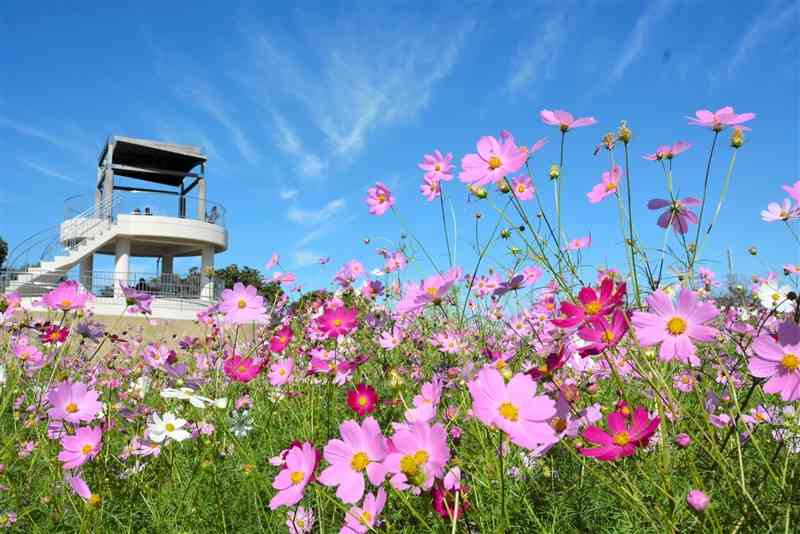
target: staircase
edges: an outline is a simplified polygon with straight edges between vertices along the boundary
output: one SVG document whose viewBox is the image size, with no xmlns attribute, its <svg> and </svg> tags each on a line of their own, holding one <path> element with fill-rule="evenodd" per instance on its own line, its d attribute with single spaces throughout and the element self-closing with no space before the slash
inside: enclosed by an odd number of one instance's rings
<svg viewBox="0 0 800 534">
<path fill-rule="evenodd" d="M 17 292 L 24 297 L 35 297 L 40 296 L 55 286 L 75 266 L 85 257 L 91 254 L 115 237 L 117 228 L 113 218 L 117 199 L 104 199 L 103 201 L 67 219 L 59 225 L 47 228 L 26 239 L 11 252 L 7 269 L 0 273 L 0 292 Z M 32 257 L 36 263 L 31 266 L 30 262 Z"/>
</svg>

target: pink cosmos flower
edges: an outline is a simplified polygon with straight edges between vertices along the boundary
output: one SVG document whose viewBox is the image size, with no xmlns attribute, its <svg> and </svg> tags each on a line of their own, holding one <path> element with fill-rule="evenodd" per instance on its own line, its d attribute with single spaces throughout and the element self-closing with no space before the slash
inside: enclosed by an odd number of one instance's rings
<svg viewBox="0 0 800 534">
<path fill-rule="evenodd" d="M 347 394 L 347 404 L 352 410 L 362 417 L 375 411 L 378 401 L 378 396 L 374 388 L 364 383 L 359 383 L 354 389 L 350 389 Z"/>
<path fill-rule="evenodd" d="M 791 200 L 787 198 L 783 200 L 783 204 L 781 204 L 774 202 L 769 203 L 767 210 L 762 210 L 761 213 L 762 220 L 766 222 L 789 221 L 800 217 L 800 206 L 793 207 Z"/>
<path fill-rule="evenodd" d="M 84 308 L 91 295 L 92 294 L 80 290 L 80 286 L 78 282 L 73 280 L 69 280 L 61 283 L 59 286 L 42 296 L 41 302 L 47 307 L 52 310 L 59 310 L 65 312 Z"/>
<path fill-rule="evenodd" d="M 308 534 L 312 532 L 315 522 L 315 516 L 312 509 L 307 509 L 302 506 L 298 506 L 296 509 L 288 511 L 286 524 L 289 534 Z"/>
<path fill-rule="evenodd" d="M 277 353 L 283 352 L 293 338 L 293 332 L 290 326 L 286 325 L 279 329 L 271 339 L 269 347 L 270 351 Z"/>
<path fill-rule="evenodd" d="M 772 394 L 780 394 L 783 401 L 790 402 L 800 400 L 800 335 L 795 339 L 780 339 L 776 341 L 771 335 L 762 334 L 753 342 L 753 353 L 749 361 L 748 368 L 753 377 L 769 378 L 763 386 L 764 392 Z M 788 343 L 792 340 L 796 343 Z"/>
<path fill-rule="evenodd" d="M 99 393 L 93 390 L 89 390 L 87 385 L 81 382 L 73 384 L 66 381 L 48 392 L 47 399 L 52 407 L 48 411 L 48 416 L 53 420 L 63 420 L 74 424 L 84 421 L 92 421 L 102 408 L 102 404 L 98 401 Z"/>
<path fill-rule="evenodd" d="M 567 251 L 575 251 L 587 248 L 592 244 L 591 236 L 585 236 L 587 237 L 582 237 L 569 241 L 566 247 Z"/>
<path fill-rule="evenodd" d="M 514 142 L 513 136 L 508 135 L 501 144 L 498 140 L 490 136 L 481 137 L 477 144 L 478 154 L 468 154 L 462 158 L 461 165 L 463 169 L 459 176 L 460 180 L 473 186 L 483 186 L 491 183 L 495 183 L 509 174 L 518 171 L 524 164 L 527 158 L 527 151 L 521 151 Z"/>
<path fill-rule="evenodd" d="M 647 154 L 642 158 L 652 161 L 670 160 L 679 154 L 689 149 L 692 145 L 687 142 L 679 141 L 671 145 L 662 145 L 658 147 L 655 153 L 651 154 Z"/>
<path fill-rule="evenodd" d="M 676 234 L 682 235 L 688 233 L 689 223 L 697 225 L 698 221 L 697 215 L 685 206 L 696 206 L 701 204 L 701 200 L 691 197 L 687 197 L 682 199 L 673 201 L 662 199 L 653 199 L 649 201 L 647 205 L 648 209 L 654 210 L 668 207 L 657 220 L 658 226 L 665 229 L 671 225 Z"/>
<path fill-rule="evenodd" d="M 354 308 L 346 308 L 342 306 L 340 307 L 328 307 L 323 314 L 315 321 L 319 330 L 326 334 L 329 339 L 337 338 L 348 334 L 355 330 L 358 324 L 357 317 L 357 310 Z"/>
<path fill-rule="evenodd" d="M 624 282 L 619 284 L 615 292 L 613 279 L 606 277 L 602 281 L 597 289 L 585 287 L 580 290 L 578 296 L 578 303 L 574 304 L 564 300 L 560 306 L 560 317 L 550 320 L 553 324 L 562 328 L 570 328 L 586 322 L 594 320 L 599 317 L 613 312 L 616 307 L 620 306 L 626 293 L 626 286 Z"/>
<path fill-rule="evenodd" d="M 534 198 L 535 187 L 530 177 L 526 175 L 520 175 L 512 180 L 511 187 L 516 198 L 520 200 L 528 201 Z"/>
<path fill-rule="evenodd" d="M 591 443 L 599 445 L 599 447 L 587 448 L 581 448 L 580 452 L 585 456 L 594 457 L 602 461 L 613 461 L 635 454 L 636 448 L 646 446 L 650 438 L 655 432 L 660 422 L 660 417 L 649 418 L 647 410 L 639 406 L 633 413 L 630 425 L 626 424 L 626 416 L 617 411 L 611 413 L 608 417 L 608 433 L 597 426 L 590 426 L 582 434 L 583 438 Z"/>
<path fill-rule="evenodd" d="M 272 281 L 280 283 L 292 283 L 296 281 L 296 275 L 292 273 L 286 272 L 275 272 L 272 277 Z"/>
<path fill-rule="evenodd" d="M 663 361 L 670 361 L 676 358 L 693 366 L 698 366 L 700 362 L 693 341 L 708 342 L 713 341 L 718 333 L 716 328 L 704 324 L 718 317 L 719 311 L 712 302 L 698 302 L 696 293 L 684 288 L 679 292 L 677 308 L 673 303 L 670 297 L 660 289 L 648 296 L 647 301 L 650 312 L 634 312 L 632 322 L 641 345 L 646 347 L 661 343 L 659 358 Z"/>
<path fill-rule="evenodd" d="M 263 297 L 259 295 L 256 287 L 251 285 L 246 286 L 240 282 L 235 282 L 233 289 L 225 289 L 222 293 L 219 305 L 219 311 L 225 315 L 225 322 L 232 324 L 247 324 L 255 321 L 261 323 L 266 322 L 266 310 Z"/>
<path fill-rule="evenodd" d="M 478 419 L 488 426 L 495 426 L 506 432 L 514 443 L 522 447 L 532 450 L 543 444 L 553 442 L 556 437 L 554 430 L 546 421 L 555 414 L 555 401 L 544 395 L 536 395 L 537 386 L 530 376 L 522 373 L 517 374 L 506 385 L 500 372 L 495 367 L 485 366 L 468 385 L 473 402 L 473 411 Z"/>
<path fill-rule="evenodd" d="M 282 506 L 292 506 L 296 504 L 302 499 L 305 488 L 312 479 L 317 463 L 317 453 L 312 444 L 305 441 L 301 446 L 290 447 L 285 457 L 285 466 L 272 483 L 273 488 L 279 490 L 269 503 L 270 509 L 274 510 Z"/>
<path fill-rule="evenodd" d="M 75 493 L 86 501 L 89 501 L 93 496 L 91 491 L 84 479 L 79 476 L 67 476 L 65 479 L 67 483 L 70 487 Z"/>
<path fill-rule="evenodd" d="M 434 479 L 442 476 L 444 468 L 450 457 L 450 450 L 447 444 L 447 431 L 440 422 L 432 426 L 424 422 L 417 422 L 402 428 L 398 429 L 391 440 L 393 447 L 384 462 L 388 472 L 395 474 L 390 480 L 392 486 L 399 490 L 411 489 L 416 493 L 420 490 L 428 490 L 432 487 Z"/>
<path fill-rule="evenodd" d="M 226 360 L 223 368 L 226 375 L 231 379 L 239 382 L 246 383 L 256 378 L 261 370 L 261 364 L 254 361 L 254 358 L 243 358 L 238 355 L 233 355 Z"/>
<path fill-rule="evenodd" d="M 120 281 L 119 284 L 124 296 L 126 300 L 127 312 L 134 314 L 141 313 L 146 315 L 152 313 L 151 307 L 154 297 L 148 293 L 134 288 L 128 287 Z"/>
<path fill-rule="evenodd" d="M 387 211 L 395 204 L 395 199 L 391 192 L 385 184 L 381 182 L 377 182 L 375 186 L 368 189 L 366 202 L 369 207 L 369 212 L 374 215 L 383 215 Z"/>
<path fill-rule="evenodd" d="M 425 198 L 430 202 L 434 200 L 440 196 L 441 192 L 441 185 L 439 180 L 432 178 L 424 177 L 422 183 L 420 187 L 420 191 Z"/>
<path fill-rule="evenodd" d="M 285 359 L 280 359 L 271 365 L 270 370 L 269 377 L 271 385 L 276 386 L 284 385 L 293 381 L 294 360 L 291 358 L 283 358 Z"/>
<path fill-rule="evenodd" d="M 592 125 L 598 121 L 593 117 L 587 117 L 576 119 L 569 112 L 562 110 L 555 110 L 553 111 L 545 109 L 540 112 L 540 118 L 544 123 L 549 125 L 558 126 L 563 133 L 573 128 L 582 127 Z"/>
<path fill-rule="evenodd" d="M 331 439 L 324 449 L 324 457 L 331 465 L 322 472 L 318 480 L 325 486 L 338 486 L 336 495 L 344 502 L 351 504 L 361 500 L 365 490 L 364 473 L 373 485 L 380 486 L 385 478 L 386 470 L 382 463 L 387 453 L 383 435 L 374 418 L 368 417 L 359 425 L 356 421 L 350 420 L 343 422 L 340 426 L 341 439 Z"/>
<path fill-rule="evenodd" d="M 440 304 L 452 287 L 463 275 L 463 271 L 459 267 L 455 267 L 441 275 L 434 275 L 417 284 L 408 284 L 404 295 L 396 307 L 397 313 L 407 313 L 420 310 L 431 304 L 436 305 Z"/>
<path fill-rule="evenodd" d="M 101 447 L 102 431 L 99 427 L 95 428 L 91 427 L 81 427 L 76 430 L 75 435 L 66 435 L 61 438 L 62 451 L 58 455 L 58 460 L 64 462 L 63 469 L 73 469 L 80 466 L 97 455 Z"/>
<path fill-rule="evenodd" d="M 785 191 L 800 205 L 800 180 L 796 182 L 791 186 L 787 185 L 783 185 L 782 188 Z"/>
<path fill-rule="evenodd" d="M 377 519 L 384 507 L 387 499 L 385 490 L 381 487 L 376 494 L 367 494 L 364 501 L 360 507 L 352 507 L 345 516 L 345 524 L 341 529 L 339 534 L 363 534 L 369 531 L 374 531 L 377 524 Z"/>
<path fill-rule="evenodd" d="M 602 172 L 601 182 L 594 186 L 592 190 L 587 195 L 590 202 L 594 204 L 598 203 L 610 195 L 618 193 L 619 181 L 621 173 L 621 169 L 619 165 L 614 165 L 611 171 Z"/>
<path fill-rule="evenodd" d="M 271 269 L 277 265 L 279 264 L 280 257 L 278 253 L 274 252 L 270 258 L 266 263 L 265 265 L 266 269 Z"/>
<path fill-rule="evenodd" d="M 701 126 L 710 128 L 716 132 L 720 132 L 727 126 L 739 125 L 749 121 L 756 117 L 755 113 L 736 114 L 733 107 L 727 106 L 713 112 L 706 110 L 697 110 L 694 117 L 685 117 L 689 119 L 689 124 Z M 749 130 L 749 127 L 740 127 L 744 130 Z"/>
<path fill-rule="evenodd" d="M 522 272 L 524 285 L 527 286 L 534 284 L 542 277 L 543 271 L 541 268 L 532 266 L 524 268 Z"/>
<path fill-rule="evenodd" d="M 687 503 L 695 512 L 701 513 L 705 511 L 708 506 L 710 502 L 710 498 L 707 494 L 700 490 L 692 489 L 687 495 Z"/>
<path fill-rule="evenodd" d="M 417 166 L 425 172 L 424 176 L 425 180 L 435 181 L 438 183 L 440 180 L 449 181 L 453 178 L 452 170 L 454 167 L 451 162 L 453 158 L 453 153 L 448 153 L 444 157 L 438 149 L 432 154 L 427 154 L 423 156 L 423 161 Z"/>
</svg>

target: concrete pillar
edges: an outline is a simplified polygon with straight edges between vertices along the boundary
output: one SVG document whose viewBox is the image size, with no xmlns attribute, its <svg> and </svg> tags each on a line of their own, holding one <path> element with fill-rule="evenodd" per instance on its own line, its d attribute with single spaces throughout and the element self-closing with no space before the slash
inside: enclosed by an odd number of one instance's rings
<svg viewBox="0 0 800 534">
<path fill-rule="evenodd" d="M 103 214 L 105 218 L 110 219 L 112 218 L 112 212 L 111 207 L 113 192 L 113 171 L 110 166 L 104 169 L 103 196 L 104 207 Z"/>
<path fill-rule="evenodd" d="M 205 300 L 212 300 L 214 297 L 213 290 L 214 282 L 213 278 L 214 260 L 214 250 L 213 246 L 203 246 L 201 254 L 201 298 Z"/>
<path fill-rule="evenodd" d="M 162 275 L 173 274 L 174 270 L 174 257 L 171 255 L 162 255 L 161 273 Z"/>
<path fill-rule="evenodd" d="M 79 265 L 79 276 L 80 284 L 88 291 L 92 290 L 93 255 L 93 253 L 91 253 L 81 258 Z"/>
<path fill-rule="evenodd" d="M 198 181 L 197 190 L 198 188 L 197 198 L 197 202 L 198 220 L 205 222 L 206 220 L 206 183 L 204 177 L 200 177 Z"/>
<path fill-rule="evenodd" d="M 116 298 L 122 298 L 123 294 L 119 286 L 120 281 L 127 285 L 128 281 L 130 250 L 131 246 L 130 239 L 126 238 L 120 238 L 116 241 L 115 248 L 115 262 L 114 285 L 114 294 Z"/>
</svg>

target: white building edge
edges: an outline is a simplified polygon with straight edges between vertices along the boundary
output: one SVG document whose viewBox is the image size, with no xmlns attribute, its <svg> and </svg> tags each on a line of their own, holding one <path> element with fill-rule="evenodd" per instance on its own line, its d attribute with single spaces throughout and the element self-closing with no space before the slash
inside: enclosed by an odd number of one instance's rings
<svg viewBox="0 0 800 534">
<path fill-rule="evenodd" d="M 206 199 L 207 186 L 205 172 L 207 158 L 199 147 L 116 136 L 110 137 L 100 153 L 95 194 L 72 196 L 65 201 L 65 216 L 61 223 L 35 234 L 18 245 L 10 252 L 6 269 L 0 273 L 0 292 L 18 292 L 30 303 L 65 279 L 76 278 L 85 289 L 93 292 L 98 297 L 92 307 L 98 315 L 119 315 L 125 306 L 120 283 L 154 294 L 153 317 L 193 320 L 197 311 L 216 301 L 222 288 L 213 275 L 215 253 L 226 251 L 228 244 L 224 206 Z M 173 272 L 175 257 L 200 257 L 199 271 L 183 277 Z M 130 271 L 130 257 L 157 257 L 158 273 L 139 273 Z M 94 259 L 97 254 L 114 255 L 114 270 L 110 272 L 94 270 Z"/>
</svg>

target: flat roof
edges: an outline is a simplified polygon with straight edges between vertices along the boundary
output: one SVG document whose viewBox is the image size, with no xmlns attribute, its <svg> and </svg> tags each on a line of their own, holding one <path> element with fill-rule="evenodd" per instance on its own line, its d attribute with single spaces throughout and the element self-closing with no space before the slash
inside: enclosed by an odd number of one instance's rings
<svg viewBox="0 0 800 534">
<path fill-rule="evenodd" d="M 192 145 L 182 145 L 151 140 L 112 135 L 99 156 L 99 166 L 104 162 L 109 145 L 113 146 L 111 163 L 114 167 L 114 174 L 118 175 L 176 187 L 180 186 L 184 178 L 188 174 L 198 165 L 205 162 L 207 158 L 200 147 Z"/>
</svg>

